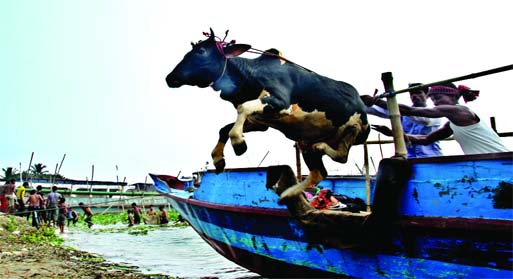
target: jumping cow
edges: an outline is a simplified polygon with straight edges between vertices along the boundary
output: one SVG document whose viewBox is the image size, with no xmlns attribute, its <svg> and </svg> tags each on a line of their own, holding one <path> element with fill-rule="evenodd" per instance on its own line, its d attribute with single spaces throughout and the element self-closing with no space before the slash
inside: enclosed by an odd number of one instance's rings
<svg viewBox="0 0 513 279">
<path fill-rule="evenodd" d="M 249 45 L 226 42 L 215 36 L 211 28 L 210 34 L 206 33 L 208 39 L 192 44 L 192 49 L 165 79 L 169 87 L 177 88 L 183 85 L 197 86 L 201 88 L 211 87 L 216 91 L 220 91 L 221 98 L 232 103 L 239 113 L 235 122 L 227 125 L 220 130 L 218 142 L 211 154 L 217 172 L 222 172 L 225 166 L 224 155 L 224 147 L 229 137 L 236 155 L 242 155 L 247 149 L 242 133 L 254 131 L 264 131 L 271 127 L 280 131 L 288 138 L 298 143 L 304 160 L 310 171 L 308 177 L 303 181 L 281 194 L 281 201 L 302 192 L 309 184 L 316 184 L 328 175 L 321 157 L 326 154 L 335 161 L 346 164 L 350 146 L 365 143 L 370 130 L 364 106 L 356 89 L 348 83 L 337 81 L 310 71 L 281 57 L 278 51 L 274 49 L 263 52 L 261 56 L 251 59 L 236 57 L 253 48 Z"/>
</svg>

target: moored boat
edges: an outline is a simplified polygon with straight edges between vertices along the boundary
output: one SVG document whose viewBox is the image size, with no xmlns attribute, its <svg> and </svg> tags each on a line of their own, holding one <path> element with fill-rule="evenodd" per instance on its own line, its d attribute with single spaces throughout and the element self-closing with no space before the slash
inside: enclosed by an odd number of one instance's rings
<svg viewBox="0 0 513 279">
<path fill-rule="evenodd" d="M 268 277 L 324 277 L 345 276 L 361 278 L 513 278 L 512 238 L 513 220 L 512 192 L 513 184 L 513 152 L 504 153 L 411 159 L 412 174 L 404 188 L 399 191 L 384 188 L 378 189 L 374 179 L 370 187 L 373 212 L 345 213 L 344 217 L 347 222 L 327 225 L 317 228 L 308 225 L 285 206 L 278 203 L 279 197 L 273 190 L 277 173 L 289 167 L 281 166 L 263 168 L 229 169 L 218 175 L 212 169 L 203 173 L 195 191 L 186 191 L 167 186 L 165 176 L 152 175 L 157 191 L 168 198 L 172 206 L 198 233 L 209 244 L 223 256 L 252 271 Z M 324 179 L 319 185 L 336 193 L 365 200 L 367 192 L 365 178 L 338 176 Z M 397 218 L 380 219 L 379 215 L 373 216 L 376 205 L 384 202 L 391 196 L 397 199 Z M 331 212 L 326 219 L 330 220 Z"/>
</svg>

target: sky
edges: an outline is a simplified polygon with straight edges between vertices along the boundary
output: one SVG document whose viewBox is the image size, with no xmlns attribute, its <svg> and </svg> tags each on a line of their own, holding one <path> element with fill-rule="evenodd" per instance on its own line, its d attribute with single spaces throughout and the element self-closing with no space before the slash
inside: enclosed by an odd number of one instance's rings
<svg viewBox="0 0 513 279">
<path fill-rule="evenodd" d="M 202 32 L 212 29 L 220 36 L 229 28 L 229 37 L 258 49 L 278 48 L 286 58 L 325 76 L 350 83 L 362 94 L 372 94 L 377 87 L 382 93 L 381 72 L 393 72 L 395 89 L 402 89 L 410 82 L 432 82 L 513 64 L 512 16 L 509 1 L 443 1 L 439 0 L 427 1 L 268 1 L 248 2 L 220 0 L 216 1 L 160 1 L 100 0 L 76 1 L 2 0 L 0 4 L 0 101 L 3 117 L 3 135 L 0 139 L 0 168 L 13 167 L 21 171 L 28 168 L 32 152 L 34 156 L 32 163 L 43 163 L 51 174 L 66 154 L 60 173 L 68 178 L 136 182 L 145 182 L 149 173 L 181 175 L 212 166 L 210 154 L 217 141 L 218 129 L 235 120 L 236 113 L 231 104 L 220 99 L 218 91 L 187 86 L 172 90 L 166 86 L 165 77 L 191 48 L 190 42 L 204 39 Z M 502 73 L 455 83 L 481 90 L 480 98 L 467 105 L 486 121 L 495 115 L 498 131 L 512 132 L 511 111 L 513 70 Z M 248 150 L 243 156 L 236 156 L 229 144 L 225 150 L 227 168 L 251 167 L 284 164 L 295 166 L 295 153 L 292 142 L 276 131 L 245 134 Z M 363 147 L 354 146 L 347 164 L 333 163 L 326 155 L 324 160 L 330 174 L 357 174 L 363 163 Z M 393 156 L 392 146 L 369 146 L 372 161 L 376 167 L 381 158 Z M 443 142 L 442 147 L 446 155 L 463 154 L 456 142 Z M 398 95 L 399 103 L 411 104 L 407 94 Z M 370 117 L 372 123 L 385 124 L 384 120 Z M 513 149 L 513 139 L 505 138 L 508 148 Z M 373 130 L 369 139 L 378 139 L 378 134 Z"/>
</svg>

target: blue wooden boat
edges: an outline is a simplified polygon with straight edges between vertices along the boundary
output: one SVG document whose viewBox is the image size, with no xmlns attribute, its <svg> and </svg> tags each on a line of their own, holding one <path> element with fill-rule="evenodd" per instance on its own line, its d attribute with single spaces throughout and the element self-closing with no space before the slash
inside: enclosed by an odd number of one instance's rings
<svg viewBox="0 0 513 279">
<path fill-rule="evenodd" d="M 204 172 L 195 186 L 191 181 L 182 191 L 170 186 L 157 175 L 152 175 L 157 191 L 169 198 L 171 204 L 205 241 L 226 258 L 252 271 L 267 277 L 334 277 L 379 278 L 513 278 L 513 249 L 512 245 L 513 219 L 512 197 L 513 179 L 513 152 L 504 153 L 410 159 L 413 173 L 403 190 L 397 192 L 398 216 L 392 220 L 369 221 L 373 213 L 347 213 L 350 221 L 318 229 L 306 226 L 283 205 L 278 204 L 278 196 L 271 188 L 273 172 L 287 167 L 281 166 L 261 168 L 229 169 L 219 175 L 212 170 Z M 366 190 L 364 177 L 336 176 L 321 181 L 320 186 L 351 197 L 358 197 L 365 200 Z M 376 194 L 387 189 L 377 189 L 375 180 L 371 180 L 371 199 L 374 206 L 385 196 Z M 325 237 L 339 238 L 340 243 L 325 241 Z M 335 228 L 332 234 L 328 233 L 330 228 Z"/>
</svg>

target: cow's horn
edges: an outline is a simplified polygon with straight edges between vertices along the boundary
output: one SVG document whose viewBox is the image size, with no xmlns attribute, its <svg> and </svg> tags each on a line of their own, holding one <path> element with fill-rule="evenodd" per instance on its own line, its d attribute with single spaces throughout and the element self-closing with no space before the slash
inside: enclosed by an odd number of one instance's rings
<svg viewBox="0 0 513 279">
<path fill-rule="evenodd" d="M 212 28 L 210 28 L 210 39 L 215 39 L 214 30 L 213 32 Z"/>
</svg>

